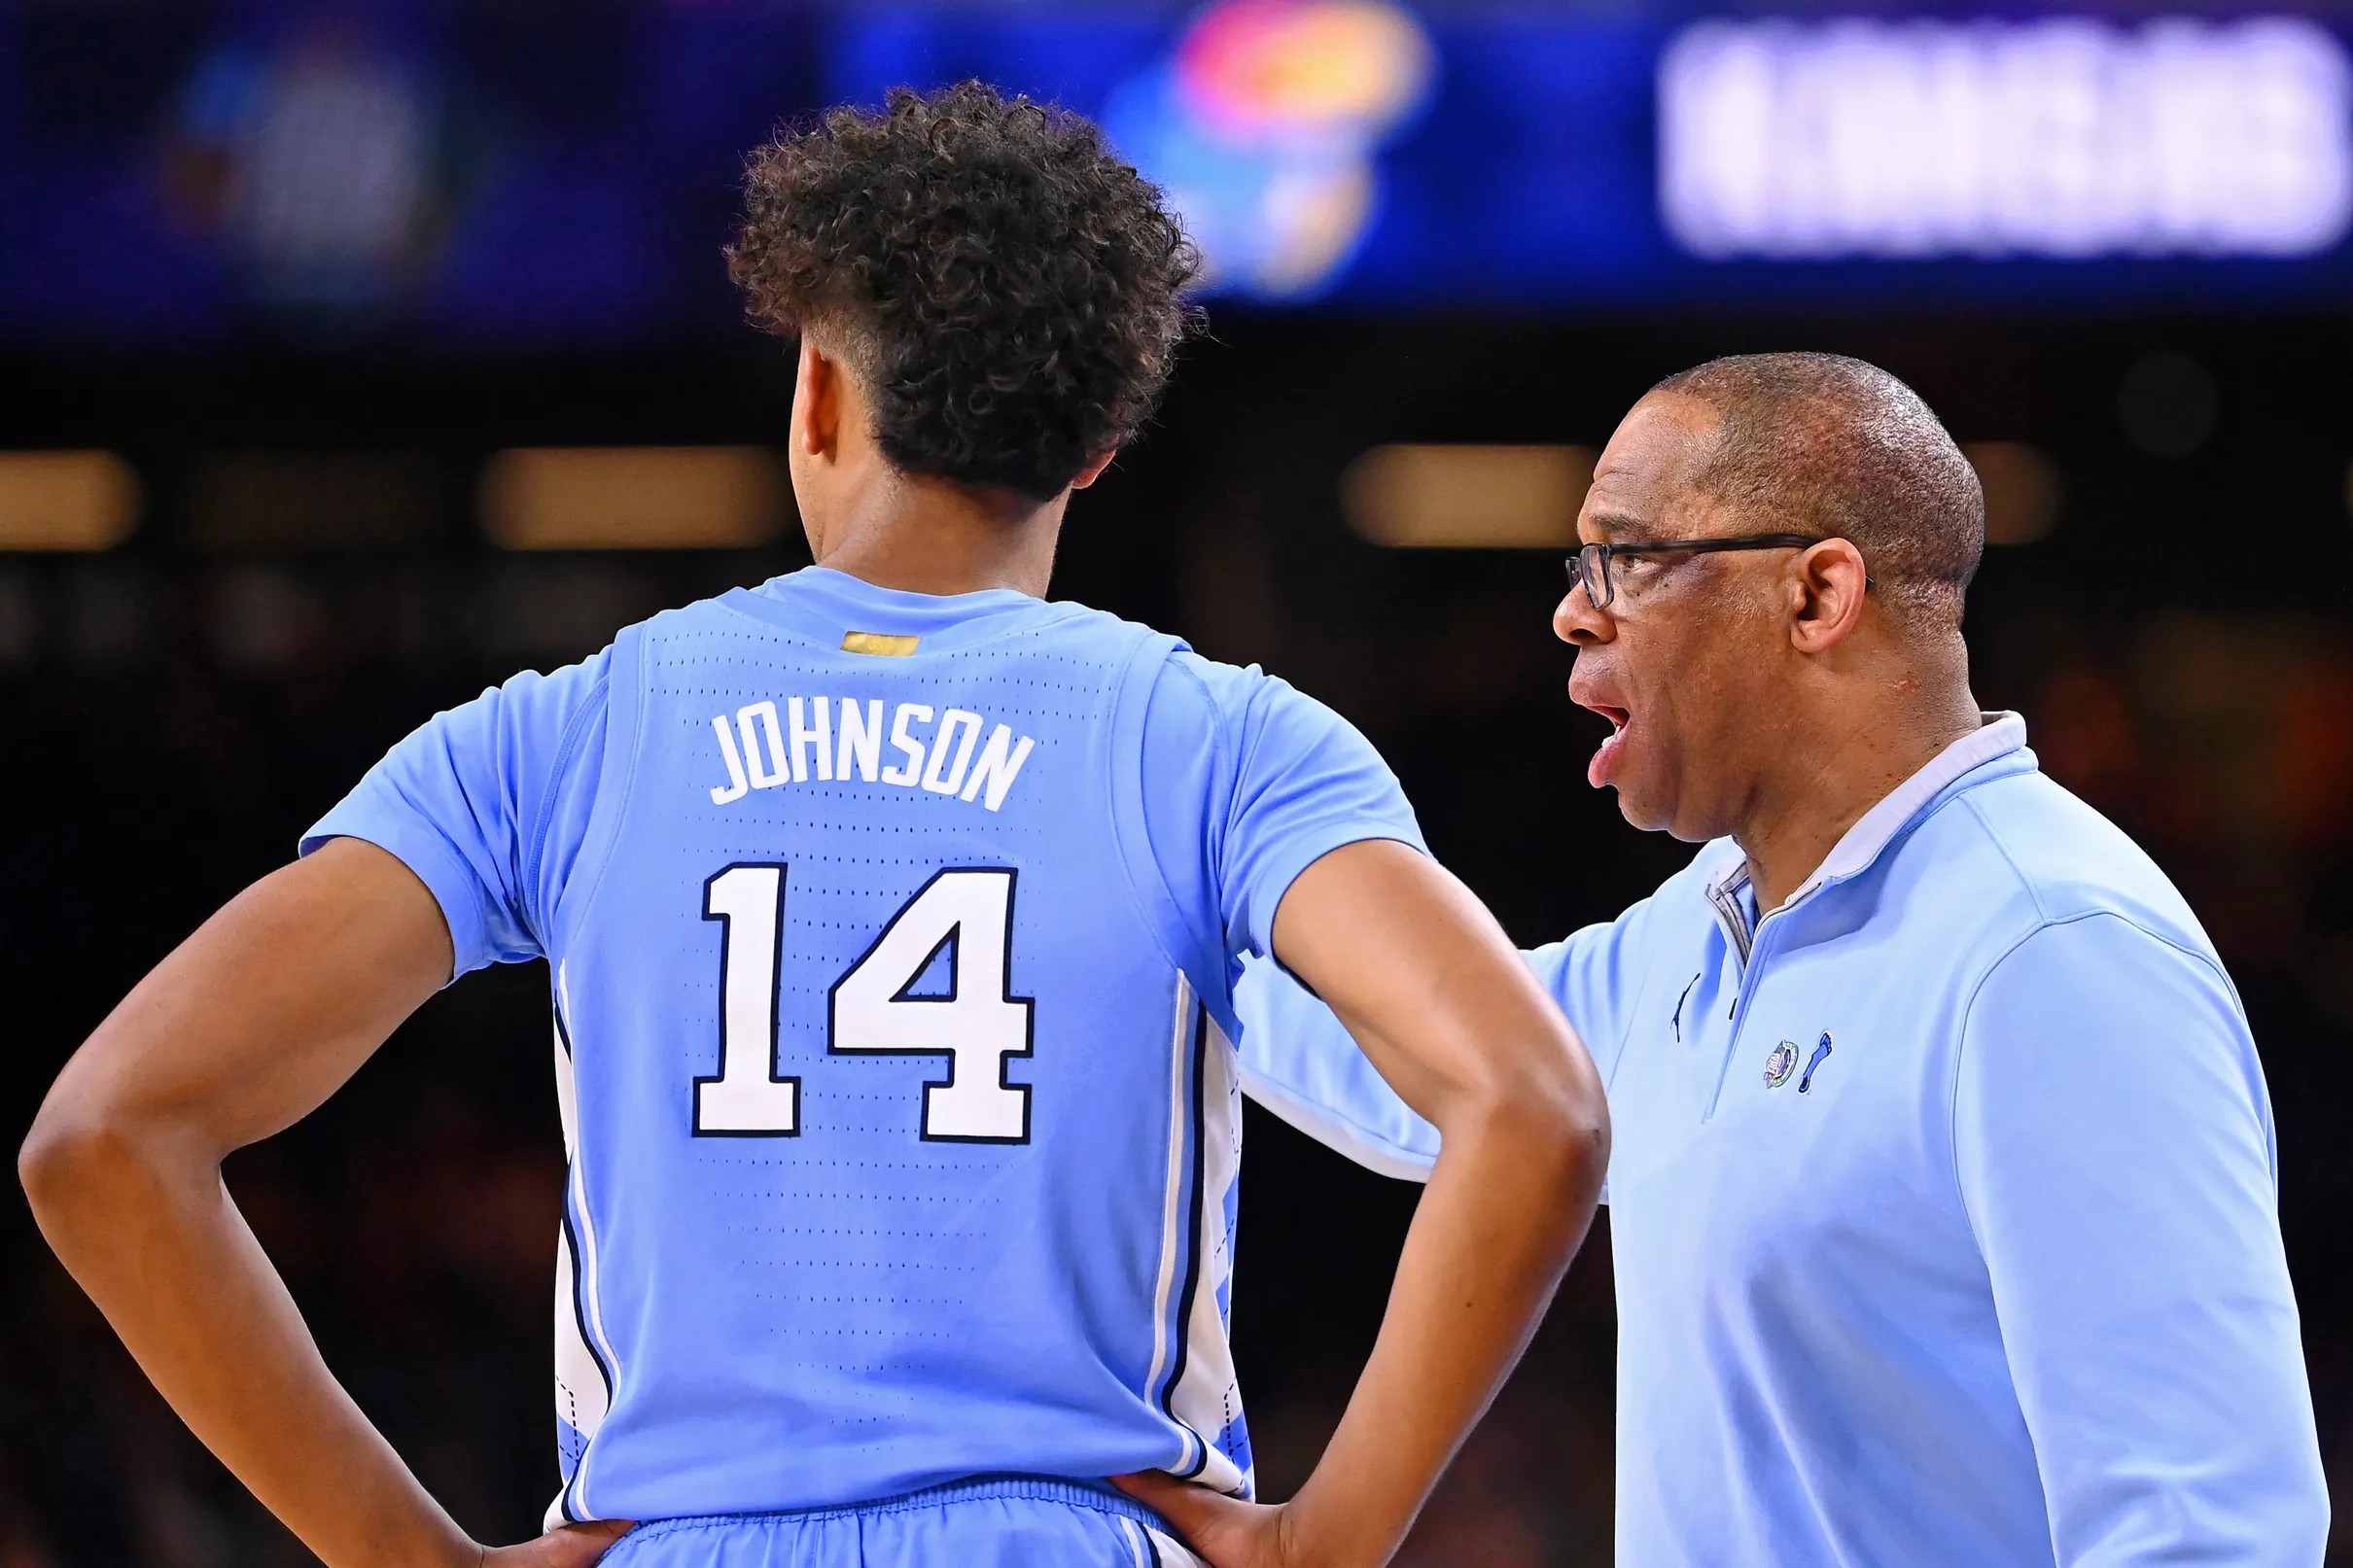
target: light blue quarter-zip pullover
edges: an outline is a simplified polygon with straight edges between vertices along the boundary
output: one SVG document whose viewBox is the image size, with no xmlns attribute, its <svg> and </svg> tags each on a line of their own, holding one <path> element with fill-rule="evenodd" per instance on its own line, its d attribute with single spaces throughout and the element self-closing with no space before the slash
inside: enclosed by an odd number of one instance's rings
<svg viewBox="0 0 2353 1568">
<path fill-rule="evenodd" d="M 1759 919 L 1738 846 L 1722 840 L 1623 916 L 1529 955 L 1606 1076 L 1615 1139 L 1608 1186 L 1619 1313 L 1618 1559 L 1623 1568 L 2114 1568 L 2156 1563 L 2311 1568 L 2322 1560 L 2329 1510 L 2278 1218 L 2273 1131 L 2261 1068 L 2237 994 L 2181 895 L 2126 835 L 2041 773 L 2016 715 L 1992 715 L 1866 815 L 1786 904 Z M 1375 1167 L 1409 1175 L 1427 1167 L 1437 1137 L 1332 1039 L 1337 1021 L 1272 962 L 1256 963 L 1238 994 L 1248 1086 L 1263 1102 Z"/>
</svg>

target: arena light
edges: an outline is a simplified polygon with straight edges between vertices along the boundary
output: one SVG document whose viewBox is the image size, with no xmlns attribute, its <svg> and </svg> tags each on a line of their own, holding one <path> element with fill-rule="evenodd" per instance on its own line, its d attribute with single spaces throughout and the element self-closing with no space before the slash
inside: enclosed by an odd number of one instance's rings
<svg viewBox="0 0 2353 1568">
<path fill-rule="evenodd" d="M 0 453 L 0 551 L 94 551 L 109 548 L 127 537 L 136 523 L 143 501 L 136 474 L 121 457 L 107 451 L 30 451 Z"/>
<path fill-rule="evenodd" d="M 1662 56 L 1659 85 L 1661 210 L 1669 231 L 1690 251 L 1707 258 L 2301 256 L 2335 246 L 2353 223 L 2353 68 L 2334 35 L 2306 19 L 2273 17 L 2220 22 L 2171 17 L 2129 28 L 2087 18 L 2000 21 L 1703 21 L 1680 33 Z"/>
<path fill-rule="evenodd" d="M 1373 544 L 1410 548 L 1563 548 L 1574 540 L 1576 516 L 1591 480 L 1596 455 L 1590 448 L 1566 445 L 1475 445 L 1399 444 L 1372 448 L 1354 461 L 1342 477 L 1342 504 L 1351 528 Z"/>
<path fill-rule="evenodd" d="M 757 447 L 637 447 L 629 448 L 524 448 L 500 452 L 486 468 L 481 484 L 479 508 L 492 542 L 509 550 L 545 550 L 747 548 L 768 542 L 780 534 L 787 515 L 788 481 L 777 454 Z"/>
</svg>

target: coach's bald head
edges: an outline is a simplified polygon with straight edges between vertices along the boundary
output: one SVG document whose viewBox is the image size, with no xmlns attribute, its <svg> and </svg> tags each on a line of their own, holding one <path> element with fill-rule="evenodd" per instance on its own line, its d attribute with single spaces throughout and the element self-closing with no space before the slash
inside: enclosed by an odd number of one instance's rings
<svg viewBox="0 0 2353 1568">
<path fill-rule="evenodd" d="M 1575 585 L 1555 610 L 1555 631 L 1580 649 L 1570 693 L 1617 726 L 1588 770 L 1591 783 L 1614 786 L 1632 822 L 1694 842 L 1730 834 L 1747 847 L 1761 894 L 1782 893 L 1770 846 L 1844 829 L 1866 805 L 1978 722 L 1959 628 L 1963 599 L 1983 549 L 1984 501 L 1977 475 L 1934 414 L 1902 381 L 1861 361 L 1811 352 L 1721 358 L 1662 381 L 1628 413 L 1600 457 L 1577 525 L 1584 542 L 1612 545 L 1604 601 Z M 1720 540 L 1755 547 L 1666 551 L 1642 546 Z"/>
<path fill-rule="evenodd" d="M 1938 418 L 1909 386 L 1884 370 L 1859 360 L 1824 353 L 1785 352 L 1721 358 L 1664 379 L 1649 396 L 1688 399 L 1705 405 L 1718 419 L 1714 437 L 1689 476 L 1694 491 L 1756 528 L 1847 539 L 1861 551 L 1877 591 L 1899 612 L 1925 610 L 1958 619 L 1962 599 L 1981 557 L 1984 536 L 1984 497 L 1978 476 Z"/>
</svg>

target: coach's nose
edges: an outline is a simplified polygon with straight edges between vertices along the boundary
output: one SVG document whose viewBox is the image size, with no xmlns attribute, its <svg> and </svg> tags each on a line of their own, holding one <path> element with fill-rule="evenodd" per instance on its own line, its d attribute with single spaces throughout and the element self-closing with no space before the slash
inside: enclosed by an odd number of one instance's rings
<svg viewBox="0 0 2353 1568">
<path fill-rule="evenodd" d="M 1611 641 L 1614 636 L 1614 624 L 1607 613 L 1594 608 L 1583 586 L 1574 584 L 1557 606 L 1552 617 L 1552 627 L 1557 637 L 1572 645 L 1581 646 Z"/>
</svg>

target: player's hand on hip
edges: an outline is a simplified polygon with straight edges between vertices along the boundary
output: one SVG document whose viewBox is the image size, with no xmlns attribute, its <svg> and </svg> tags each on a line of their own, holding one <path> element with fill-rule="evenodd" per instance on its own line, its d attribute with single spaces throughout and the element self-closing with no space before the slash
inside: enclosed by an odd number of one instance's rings
<svg viewBox="0 0 2353 1568">
<path fill-rule="evenodd" d="M 1297 1568 L 1285 1508 L 1243 1501 L 1159 1472 L 1144 1472 L 1111 1478 L 1113 1483 L 1168 1519 L 1194 1552 L 1214 1568 Z"/>
<path fill-rule="evenodd" d="M 616 1540 L 634 1526 L 630 1521 L 600 1521 L 583 1524 L 564 1524 L 533 1540 L 511 1546 L 486 1550 L 479 1568 L 586 1568 L 603 1557 Z"/>
</svg>

